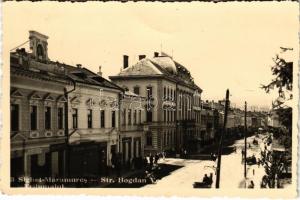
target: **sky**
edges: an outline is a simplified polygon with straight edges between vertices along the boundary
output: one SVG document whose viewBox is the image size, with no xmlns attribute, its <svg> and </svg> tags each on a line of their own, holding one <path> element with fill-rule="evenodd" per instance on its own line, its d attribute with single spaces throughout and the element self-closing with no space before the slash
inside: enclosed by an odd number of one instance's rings
<svg viewBox="0 0 300 200">
<path fill-rule="evenodd" d="M 202 2 L 184 3 L 121 3 L 111 2 L 107 3 L 93 2 L 86 3 L 30 2 L 4 2 L 3 7 L 3 33 L 4 55 L 8 58 L 9 50 L 28 40 L 28 30 L 34 30 L 49 36 L 48 43 L 48 56 L 52 60 L 74 65 L 79 63 L 93 71 L 98 72 L 98 66 L 101 65 L 104 77 L 115 75 L 120 71 L 123 62 L 122 58 L 124 54 L 129 55 L 129 64 L 133 65 L 138 59 L 138 55 L 144 54 L 148 57 L 152 57 L 154 51 L 163 51 L 173 56 L 174 59 L 188 68 L 194 78 L 196 84 L 203 89 L 202 99 L 215 100 L 224 99 L 227 87 L 231 92 L 230 101 L 240 108 L 246 100 L 249 106 L 268 107 L 278 93 L 267 94 L 260 88 L 260 84 L 265 84 L 272 80 L 271 67 L 273 63 L 272 58 L 280 51 L 280 47 L 289 47 L 295 49 L 287 55 L 289 60 L 297 63 L 298 49 L 298 16 L 299 10 L 297 2 L 256 2 L 206 3 Z"/>
</svg>

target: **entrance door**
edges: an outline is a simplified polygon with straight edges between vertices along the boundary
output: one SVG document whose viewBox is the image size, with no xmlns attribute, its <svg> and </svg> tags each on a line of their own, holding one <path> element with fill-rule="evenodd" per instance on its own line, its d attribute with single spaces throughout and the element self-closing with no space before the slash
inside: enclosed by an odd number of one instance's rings
<svg viewBox="0 0 300 200">
<path fill-rule="evenodd" d="M 34 178 L 47 177 L 51 177 L 51 154 L 49 153 L 42 154 L 44 153 L 40 154 L 37 154 L 31 155 L 31 176 Z"/>
<path fill-rule="evenodd" d="M 15 157 L 17 158 L 12 158 L 11 161 L 10 169 L 11 175 L 11 187 L 23 187 L 24 185 L 24 183 L 19 182 L 18 179 L 19 177 L 23 176 L 24 172 L 24 157 Z"/>
</svg>

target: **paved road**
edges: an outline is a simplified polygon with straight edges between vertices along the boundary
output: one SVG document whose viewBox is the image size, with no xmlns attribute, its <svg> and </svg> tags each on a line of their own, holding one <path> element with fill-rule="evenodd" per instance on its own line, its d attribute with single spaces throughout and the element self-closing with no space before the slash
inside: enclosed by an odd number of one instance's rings
<svg viewBox="0 0 300 200">
<path fill-rule="evenodd" d="M 193 182 L 201 182 L 204 175 L 205 174 L 215 173 L 214 167 L 216 166 L 216 162 L 211 161 L 191 160 L 187 159 L 167 158 L 165 160 L 161 160 L 158 162 L 177 165 L 185 166 L 175 171 L 170 174 L 170 175 L 158 180 L 156 184 L 147 185 L 144 187 L 155 188 L 166 188 L 170 187 L 175 188 L 189 189 L 193 187 Z M 222 156 L 221 169 L 221 175 L 220 188 L 245 188 L 244 179 L 244 169 L 243 165 L 241 161 L 242 157 L 241 150 L 244 146 L 244 140 L 238 140 L 232 145 L 237 147 L 237 152 Z M 248 166 L 247 176 L 249 180 L 253 180 L 256 188 L 260 186 L 260 181 L 264 173 L 263 167 L 259 167 L 256 165 L 254 166 Z M 260 150 L 259 145 L 255 146 L 251 145 L 254 146 L 247 151 L 249 156 L 255 154 L 258 158 L 260 155 Z M 215 185 L 215 174 L 213 177 L 213 188 Z M 252 143 L 253 137 L 249 137 L 248 141 Z M 253 175 L 253 168 L 256 171 Z"/>
</svg>

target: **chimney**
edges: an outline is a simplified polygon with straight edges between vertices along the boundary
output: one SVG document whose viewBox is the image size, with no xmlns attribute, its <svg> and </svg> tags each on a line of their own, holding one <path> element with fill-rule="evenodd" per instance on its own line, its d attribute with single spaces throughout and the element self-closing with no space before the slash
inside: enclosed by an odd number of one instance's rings
<svg viewBox="0 0 300 200">
<path fill-rule="evenodd" d="M 101 70 L 102 66 L 100 64 L 99 68 L 99 72 L 98 70 L 97 74 L 102 77 L 102 71 Z"/>
<path fill-rule="evenodd" d="M 130 56 L 124 55 L 123 56 L 123 69 L 126 69 L 129 65 L 129 61 L 128 63 L 129 57 Z"/>
<path fill-rule="evenodd" d="M 159 55 L 159 53 L 158 52 L 154 52 L 154 57 L 158 57 Z"/>
<path fill-rule="evenodd" d="M 139 55 L 139 60 L 141 60 L 147 57 L 145 56 L 147 55 Z"/>
<path fill-rule="evenodd" d="M 82 65 L 80 64 L 76 64 L 77 68 L 82 68 Z"/>
</svg>

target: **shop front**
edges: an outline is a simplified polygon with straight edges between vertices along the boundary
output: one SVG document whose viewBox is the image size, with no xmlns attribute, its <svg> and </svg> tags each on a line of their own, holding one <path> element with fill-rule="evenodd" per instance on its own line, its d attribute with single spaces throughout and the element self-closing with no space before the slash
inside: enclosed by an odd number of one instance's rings
<svg viewBox="0 0 300 200">
<path fill-rule="evenodd" d="M 102 175 L 106 175 L 107 171 L 107 143 L 105 142 L 82 142 L 79 144 L 75 145 L 71 145 L 69 151 L 70 156 L 69 167 L 69 176 L 72 177 L 76 178 L 87 177 L 97 177 Z"/>
</svg>

